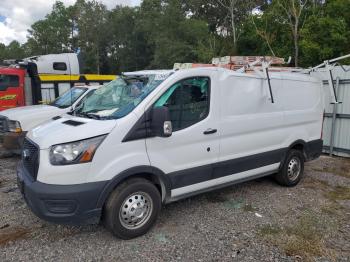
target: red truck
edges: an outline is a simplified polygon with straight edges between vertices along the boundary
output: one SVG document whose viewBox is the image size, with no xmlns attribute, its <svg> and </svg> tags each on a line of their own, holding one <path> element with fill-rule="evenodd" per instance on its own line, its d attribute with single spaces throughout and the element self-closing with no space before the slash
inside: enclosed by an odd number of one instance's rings
<svg viewBox="0 0 350 262">
<path fill-rule="evenodd" d="M 25 81 L 26 70 L 21 68 L 0 67 L 0 111 L 9 108 L 25 105 L 24 85 Z"/>
<path fill-rule="evenodd" d="M 78 57 L 75 53 L 64 53 L 62 54 L 52 54 L 32 57 L 21 60 L 9 60 L 2 62 L 6 65 L 0 67 L 0 111 L 20 106 L 42 104 L 46 104 L 51 102 L 59 96 L 75 85 L 102 84 L 115 79 L 116 75 L 80 74 L 80 67 Z"/>
</svg>

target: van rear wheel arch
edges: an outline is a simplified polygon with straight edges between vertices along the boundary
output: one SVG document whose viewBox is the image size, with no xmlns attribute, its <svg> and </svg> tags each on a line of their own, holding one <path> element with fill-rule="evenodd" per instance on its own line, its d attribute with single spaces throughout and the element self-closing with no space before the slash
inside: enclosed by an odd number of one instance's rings
<svg viewBox="0 0 350 262">
<path fill-rule="evenodd" d="M 302 155 L 303 153 L 305 159 L 307 159 L 307 143 L 303 140 L 298 140 L 294 142 L 289 146 L 288 153 L 291 150 L 296 150 L 302 152 Z"/>
</svg>

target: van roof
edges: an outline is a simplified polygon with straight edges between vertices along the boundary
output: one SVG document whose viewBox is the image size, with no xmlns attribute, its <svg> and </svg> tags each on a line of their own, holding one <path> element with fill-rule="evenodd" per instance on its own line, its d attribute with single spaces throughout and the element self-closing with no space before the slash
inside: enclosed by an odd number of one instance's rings
<svg viewBox="0 0 350 262">
<path fill-rule="evenodd" d="M 222 74 L 230 75 L 238 77 L 259 78 L 261 78 L 261 76 L 257 75 L 254 71 L 247 73 L 238 72 L 233 70 L 228 69 L 219 67 L 199 67 L 197 68 L 180 69 L 175 72 L 192 71 L 194 71 L 200 73 L 202 73 L 206 71 L 217 71 L 221 73 Z M 321 81 L 316 78 L 312 77 L 308 74 L 301 72 L 290 72 L 288 71 L 276 72 L 273 71 L 268 73 L 271 79 L 280 79 L 282 78 L 286 80 L 302 81 L 313 82 L 319 82 Z"/>
<path fill-rule="evenodd" d="M 160 69 L 162 70 L 145 70 L 130 72 L 124 72 L 123 74 L 127 76 L 134 75 L 149 75 L 166 74 L 170 74 L 176 71 L 174 70 Z"/>
</svg>

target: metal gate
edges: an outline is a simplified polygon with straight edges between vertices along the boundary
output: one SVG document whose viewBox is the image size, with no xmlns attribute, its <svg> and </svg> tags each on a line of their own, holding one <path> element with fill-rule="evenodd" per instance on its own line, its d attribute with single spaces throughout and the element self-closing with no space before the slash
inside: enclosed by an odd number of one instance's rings
<svg viewBox="0 0 350 262">
<path fill-rule="evenodd" d="M 323 130 L 324 149 L 322 150 L 326 153 L 347 157 L 350 157 L 350 66 L 335 66 L 332 70 L 333 80 L 335 84 L 335 89 L 339 103 L 332 103 L 331 94 L 328 81 L 327 69 L 323 68 L 320 68 L 309 74 L 320 79 L 323 81 L 323 85 L 325 97 L 325 116 Z"/>
</svg>

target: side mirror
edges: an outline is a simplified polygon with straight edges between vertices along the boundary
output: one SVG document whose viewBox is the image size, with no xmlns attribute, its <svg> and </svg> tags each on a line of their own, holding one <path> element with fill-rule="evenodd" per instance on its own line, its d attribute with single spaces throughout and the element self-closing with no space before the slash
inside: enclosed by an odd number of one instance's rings
<svg viewBox="0 0 350 262">
<path fill-rule="evenodd" d="M 162 137 L 170 137 L 172 134 L 172 125 L 168 108 L 164 106 L 160 106 L 162 107 L 156 107 L 152 109 L 152 114 L 151 129 L 155 136 Z"/>
</svg>

